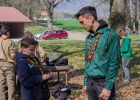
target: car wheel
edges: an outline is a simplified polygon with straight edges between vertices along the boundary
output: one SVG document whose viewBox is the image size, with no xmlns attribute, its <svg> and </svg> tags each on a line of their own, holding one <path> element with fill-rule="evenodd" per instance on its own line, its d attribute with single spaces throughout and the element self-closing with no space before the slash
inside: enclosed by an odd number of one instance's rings
<svg viewBox="0 0 140 100">
<path fill-rule="evenodd" d="M 49 40 L 52 40 L 54 38 L 51 36 L 50 35 Z"/>
<path fill-rule="evenodd" d="M 66 39 L 69 37 L 67 36 L 62 37 L 65 39 Z"/>
<path fill-rule="evenodd" d="M 42 36 L 40 36 L 39 39 L 42 39 Z"/>
</svg>

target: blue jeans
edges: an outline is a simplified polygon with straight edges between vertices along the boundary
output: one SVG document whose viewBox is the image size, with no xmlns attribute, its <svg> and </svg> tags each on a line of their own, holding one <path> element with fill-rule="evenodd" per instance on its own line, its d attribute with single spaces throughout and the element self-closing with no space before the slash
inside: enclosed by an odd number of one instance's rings
<svg viewBox="0 0 140 100">
<path fill-rule="evenodd" d="M 100 98 L 99 97 L 99 96 L 101 92 L 104 87 L 106 82 L 100 82 L 102 81 L 96 82 L 93 83 L 88 77 L 87 84 L 87 90 L 88 96 L 88 100 L 104 100 Z M 111 92 L 111 94 L 108 100 L 114 100 L 115 94 L 115 85 L 113 85 Z"/>
</svg>

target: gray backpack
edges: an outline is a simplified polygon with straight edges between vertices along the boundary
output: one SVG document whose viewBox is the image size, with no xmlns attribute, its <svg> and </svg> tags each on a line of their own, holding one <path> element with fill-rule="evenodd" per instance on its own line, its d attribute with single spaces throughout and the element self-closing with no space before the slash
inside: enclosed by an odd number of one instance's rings
<svg viewBox="0 0 140 100">
<path fill-rule="evenodd" d="M 45 60 L 46 64 L 49 66 L 61 66 L 68 65 L 68 59 L 63 57 L 63 55 L 58 53 L 59 54 L 52 54 L 47 56 Z"/>
</svg>

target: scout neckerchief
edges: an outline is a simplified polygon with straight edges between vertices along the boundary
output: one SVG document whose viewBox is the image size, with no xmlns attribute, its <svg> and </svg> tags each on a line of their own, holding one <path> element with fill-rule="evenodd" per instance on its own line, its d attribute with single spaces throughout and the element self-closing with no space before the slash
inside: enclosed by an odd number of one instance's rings
<svg viewBox="0 0 140 100">
<path fill-rule="evenodd" d="M 44 73 L 42 69 L 39 64 L 35 58 L 33 58 L 33 60 L 29 58 L 26 59 L 33 64 L 36 68 L 38 68 L 42 76 Z"/>
<path fill-rule="evenodd" d="M 86 58 L 87 61 L 92 60 L 94 60 L 93 56 L 98 43 L 98 41 L 100 37 L 100 33 L 98 33 L 96 40 L 94 44 L 94 46 L 92 51 L 91 53 L 92 41 L 92 37 L 91 35 L 89 41 L 88 54 L 89 54 L 87 60 Z"/>
<path fill-rule="evenodd" d="M 8 37 L 3 35 L 0 37 L 4 40 L 8 39 L 6 38 Z"/>
</svg>

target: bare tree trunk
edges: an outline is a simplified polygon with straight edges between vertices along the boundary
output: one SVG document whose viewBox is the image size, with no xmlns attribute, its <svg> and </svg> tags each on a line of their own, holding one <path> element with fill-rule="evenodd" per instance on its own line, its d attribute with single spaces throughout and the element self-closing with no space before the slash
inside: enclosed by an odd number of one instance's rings
<svg viewBox="0 0 140 100">
<path fill-rule="evenodd" d="M 48 30 L 52 30 L 53 29 L 52 26 L 52 18 L 48 17 L 47 26 Z"/>
<path fill-rule="evenodd" d="M 115 32 L 119 32 L 120 29 L 125 27 L 125 16 L 126 18 L 125 14 L 126 8 L 126 4 L 127 0 L 110 0 L 110 12 L 109 21 L 110 27 L 114 29 L 115 30 L 117 31 Z"/>
<path fill-rule="evenodd" d="M 103 6 L 103 3 L 101 1 L 101 7 L 103 11 L 104 15 L 105 20 L 106 19 L 105 10 Z"/>
<path fill-rule="evenodd" d="M 47 29 L 50 30 L 52 30 L 52 25 L 53 17 L 53 13 L 54 7 L 55 7 L 60 3 L 64 1 L 62 0 L 60 0 L 56 3 L 55 4 L 56 0 L 43 0 L 43 4 L 45 5 L 45 9 L 48 15 L 47 25 Z"/>
<path fill-rule="evenodd" d="M 53 11 L 54 9 L 52 5 L 49 10 L 49 12 L 47 9 L 48 17 L 47 26 L 48 30 L 52 30 L 53 28 L 52 29 L 53 16 Z"/>
<path fill-rule="evenodd" d="M 138 0 L 137 3 L 137 8 L 138 6 L 137 11 L 137 13 L 138 17 L 137 15 L 138 20 L 137 18 L 138 22 L 138 29 L 140 34 L 140 0 Z"/>
<path fill-rule="evenodd" d="M 49 1 L 50 0 L 46 1 L 45 5 L 46 7 L 45 8 L 48 15 L 47 25 L 47 29 L 50 30 L 52 30 L 52 24 L 53 18 L 53 14 L 54 6 L 53 8 L 55 0 Z"/>
<path fill-rule="evenodd" d="M 132 0 L 128 0 L 130 1 L 130 10 L 131 20 L 131 24 L 133 27 L 133 31 L 135 31 L 136 30 L 135 25 L 135 20 L 134 22 L 135 17 L 134 19 L 133 9 L 133 5 Z"/>
</svg>

